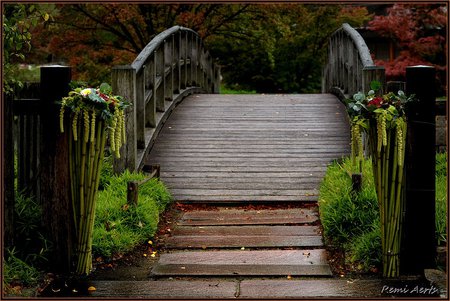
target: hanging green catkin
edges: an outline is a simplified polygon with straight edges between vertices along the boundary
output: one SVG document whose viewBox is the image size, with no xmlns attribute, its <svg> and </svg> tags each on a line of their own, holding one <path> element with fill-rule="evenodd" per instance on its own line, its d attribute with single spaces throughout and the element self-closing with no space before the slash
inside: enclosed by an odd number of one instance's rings
<svg viewBox="0 0 450 301">
<path fill-rule="evenodd" d="M 121 131 L 122 133 L 121 129 L 122 121 L 120 117 L 120 110 L 116 108 L 115 111 L 114 117 L 115 119 L 116 127 L 115 132 L 117 133 L 115 137 L 116 141 L 115 143 L 116 151 L 115 149 L 115 154 L 117 158 L 120 158 L 120 150 L 122 138 Z"/>
<path fill-rule="evenodd" d="M 78 139 L 77 126 L 79 111 L 75 111 L 74 113 L 72 125 L 73 137 L 74 141 L 77 141 Z"/>
<path fill-rule="evenodd" d="M 60 124 L 60 132 L 63 133 L 64 133 L 64 115 L 65 111 L 64 102 L 63 105 L 61 107 L 59 116 L 60 120 L 59 118 Z"/>
<path fill-rule="evenodd" d="M 385 118 L 384 114 L 380 113 L 381 114 L 378 114 L 376 118 L 377 132 L 377 152 L 380 153 L 381 151 L 382 146 L 384 143 L 384 138 L 386 135 Z"/>
<path fill-rule="evenodd" d="M 91 143 L 94 142 L 95 138 L 95 133 L 96 135 L 95 131 L 96 119 L 96 115 L 95 110 L 92 111 L 91 124 L 91 132 L 90 141 Z"/>
<path fill-rule="evenodd" d="M 125 117 L 124 110 L 121 110 L 121 114 L 122 126 L 122 139 L 124 144 L 126 144 L 126 136 L 125 121 Z"/>
<path fill-rule="evenodd" d="M 404 132 L 403 134 L 404 121 L 402 117 L 399 117 L 396 121 L 396 131 L 397 147 L 398 155 L 397 153 L 398 159 L 398 166 L 403 166 L 403 162 L 404 142 Z"/>
<path fill-rule="evenodd" d="M 83 111 L 84 115 L 84 141 L 86 144 L 89 140 L 89 132 L 90 134 L 89 128 L 90 126 L 89 113 L 87 109 L 86 109 Z"/>
<path fill-rule="evenodd" d="M 110 145 L 112 153 L 116 153 L 116 142 L 115 135 L 117 123 L 116 114 L 116 112 L 115 114 L 116 108 L 114 108 L 115 111 L 114 111 L 111 125 L 109 126 L 110 134 Z"/>
</svg>

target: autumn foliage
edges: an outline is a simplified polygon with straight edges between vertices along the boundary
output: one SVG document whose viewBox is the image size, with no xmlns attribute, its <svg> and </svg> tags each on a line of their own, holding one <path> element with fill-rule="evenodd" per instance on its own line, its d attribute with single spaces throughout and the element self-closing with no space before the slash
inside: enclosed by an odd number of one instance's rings
<svg viewBox="0 0 450 301">
<path fill-rule="evenodd" d="M 436 68 L 441 87 L 441 93 L 443 92 L 446 81 L 445 77 L 447 46 L 446 42 L 447 16 L 447 7 L 444 5 L 419 4 L 395 4 L 387 10 L 387 15 L 375 16 L 373 20 L 369 22 L 369 29 L 376 32 L 381 36 L 388 38 L 394 41 L 399 52 L 397 57 L 391 61 L 376 60 L 375 64 L 385 66 L 388 80 L 404 80 L 406 67 L 414 65 L 431 65 Z"/>
</svg>

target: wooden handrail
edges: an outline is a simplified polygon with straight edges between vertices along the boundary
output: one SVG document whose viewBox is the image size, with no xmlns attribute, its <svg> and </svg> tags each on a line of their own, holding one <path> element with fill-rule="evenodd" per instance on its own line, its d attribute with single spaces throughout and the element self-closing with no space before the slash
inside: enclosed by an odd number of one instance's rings
<svg viewBox="0 0 450 301">
<path fill-rule="evenodd" d="M 384 82 L 385 78 L 384 71 L 384 67 L 375 66 L 366 43 L 360 34 L 348 24 L 346 23 L 333 33 L 329 40 L 328 61 L 324 69 L 322 87 L 322 93 L 332 93 L 338 96 L 342 100 L 354 94 L 359 91 L 366 92 L 369 90 L 370 82 L 375 79 Z"/>
<path fill-rule="evenodd" d="M 121 159 L 114 160 L 114 170 L 119 173 L 126 169 L 133 171 L 141 169 L 144 164 L 144 158 L 149 152 L 163 124 L 177 104 L 188 95 L 196 93 L 218 93 L 220 82 L 220 68 L 215 65 L 211 56 L 205 49 L 202 41 L 196 31 L 180 26 L 174 26 L 157 35 L 141 52 L 130 65 L 122 66 L 117 66 L 112 69 L 112 84 L 113 92 L 124 97 L 133 104 L 126 112 L 126 130 L 127 142 L 121 151 Z"/>
</svg>

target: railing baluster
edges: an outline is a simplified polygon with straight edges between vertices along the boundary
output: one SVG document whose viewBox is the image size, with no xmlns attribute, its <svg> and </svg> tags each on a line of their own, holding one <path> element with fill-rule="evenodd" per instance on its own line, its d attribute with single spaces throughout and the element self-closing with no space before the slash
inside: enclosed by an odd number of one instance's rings
<svg viewBox="0 0 450 301">
<path fill-rule="evenodd" d="M 116 160 L 114 170 L 119 173 L 125 169 L 136 170 L 143 166 L 145 156 L 149 151 L 163 123 L 179 101 L 191 93 L 208 92 L 219 92 L 220 69 L 215 66 L 210 55 L 204 51 L 203 44 L 197 33 L 189 29 L 178 26 L 174 26 L 155 37 L 142 51 L 133 62 L 131 66 L 121 66 L 114 68 L 112 72 L 114 93 L 121 95 L 134 104 L 126 113 L 127 123 L 127 146 L 121 150 L 122 159 Z M 150 126 L 155 131 L 147 131 Z"/>
<path fill-rule="evenodd" d="M 145 86 L 144 82 L 145 76 L 145 64 L 144 67 L 141 71 L 137 73 L 136 78 L 136 98 L 135 102 L 136 110 L 136 130 L 137 148 L 142 149 L 146 148 L 145 147 L 145 106 Z"/>
</svg>

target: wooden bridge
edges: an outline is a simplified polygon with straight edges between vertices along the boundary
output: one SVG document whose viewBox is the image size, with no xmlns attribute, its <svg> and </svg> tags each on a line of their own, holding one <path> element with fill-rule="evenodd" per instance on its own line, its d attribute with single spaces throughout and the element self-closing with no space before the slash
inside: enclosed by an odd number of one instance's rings
<svg viewBox="0 0 450 301">
<path fill-rule="evenodd" d="M 115 68 L 113 72 L 113 91 L 130 99 L 134 104 L 127 116 L 128 145 L 115 165 L 116 170 L 130 169 L 135 170 L 147 165 L 160 164 L 161 178 L 171 192 L 175 201 L 206 204 L 207 208 L 185 212 L 179 217 L 170 235 L 161 241 L 166 250 L 151 271 L 151 277 L 160 280 L 152 283 L 125 283 L 128 288 L 97 281 L 98 295 L 130 295 L 164 298 L 204 297 L 209 298 L 277 298 L 282 297 L 349 296 L 359 290 L 361 284 L 353 285 L 343 282 L 317 280 L 313 277 L 329 277 L 332 273 L 322 239 L 317 205 L 319 185 L 329 163 L 350 153 L 350 136 L 348 119 L 344 104 L 340 100 L 350 94 L 367 89 L 371 80 L 384 74 L 373 63 L 364 41 L 354 29 L 345 24 L 330 39 L 329 60 L 324 73 L 323 94 L 286 94 L 218 95 L 219 71 L 204 48 L 196 33 L 182 27 L 174 27 L 156 37 L 130 66 Z M 377 296 L 380 292 L 380 286 L 364 283 L 366 296 Z M 290 282 L 285 280 L 294 277 L 312 277 Z M 261 277 L 279 277 L 275 280 L 257 280 Z M 209 280 L 215 276 L 228 277 L 223 280 Z M 260 204 L 271 204 L 269 210 Z M 180 279 L 171 282 L 172 276 Z"/>
<path fill-rule="evenodd" d="M 112 74 L 114 93 L 123 96 L 134 104 L 126 112 L 127 145 L 121 150 L 121 159 L 114 162 L 115 171 L 140 170 L 146 165 L 160 164 L 162 177 L 177 202 L 203 203 L 203 208 L 181 213 L 173 225 L 171 233 L 160 242 L 163 253 L 150 271 L 150 278 L 159 281 L 95 282 L 97 289 L 95 296 L 115 296 L 163 298 L 275 298 L 380 296 L 382 286 L 380 282 L 363 281 L 349 282 L 330 278 L 332 272 L 322 238 L 317 204 L 319 184 L 330 162 L 350 153 L 349 123 L 342 100 L 358 91 L 366 91 L 374 78 L 384 83 L 384 69 L 374 65 L 364 41 L 358 33 L 345 23 L 330 38 L 328 61 L 324 69 L 322 94 L 219 95 L 220 70 L 204 47 L 197 33 L 179 26 L 168 29 L 151 41 L 131 65 L 114 67 Z M 70 70 L 59 68 L 44 68 L 41 80 L 41 98 L 47 102 L 40 118 L 28 117 L 30 107 L 19 113 L 19 166 L 27 166 L 34 170 L 38 161 L 43 170 L 30 173 L 19 167 L 19 189 L 40 174 L 40 197 L 52 229 L 56 248 L 67 254 L 70 213 L 60 209 L 71 207 L 68 186 L 68 169 L 64 163 L 68 145 L 63 138 L 55 139 L 58 114 L 53 103 L 67 93 Z M 409 229 L 407 261 L 422 269 L 433 260 L 434 206 L 432 202 L 424 203 L 423 199 L 434 200 L 434 181 L 421 179 L 434 179 L 434 148 L 412 154 L 410 149 L 433 143 L 432 114 L 425 110 L 429 119 L 413 116 L 408 132 L 416 132 L 406 156 L 408 162 L 407 213 L 405 227 Z M 422 90 L 409 90 L 423 100 L 421 104 L 434 101 L 426 86 L 432 86 L 434 75 L 423 68 L 418 68 L 415 82 L 410 87 L 426 87 Z M 43 143 L 45 148 L 40 154 L 37 141 L 29 138 L 35 128 L 45 133 Z M 13 156 L 5 160 L 13 188 Z M 54 260 L 60 265 L 71 263 L 68 257 Z M 11 221 L 14 212 L 10 210 L 5 215 L 6 225 Z M 423 176 L 421 165 L 428 166 L 427 176 Z M 9 121 L 5 124 L 12 124 L 12 114 L 7 114 Z M 50 214 L 58 209 L 65 214 Z M 13 145 L 11 136 L 6 144 Z M 42 125 L 34 126 L 39 118 Z M 417 241 L 414 236 L 419 234 L 421 240 Z"/>
<path fill-rule="evenodd" d="M 191 202 L 273 202 L 288 201 L 317 202 L 318 187 L 328 164 L 333 160 L 349 154 L 349 128 L 345 106 L 338 100 L 367 86 L 373 76 L 384 75 L 374 66 L 365 42 L 358 33 L 346 23 L 330 39 L 329 62 L 325 68 L 322 94 L 290 95 L 218 95 L 219 83 L 220 69 L 216 66 L 196 33 L 188 29 L 176 26 L 160 34 L 147 46 L 130 66 L 118 66 L 113 71 L 113 88 L 116 93 L 130 99 L 134 105 L 127 113 L 127 132 L 128 142 L 115 166 L 117 172 L 127 168 L 131 170 L 141 169 L 144 165 L 161 164 L 161 178 L 169 187 L 176 201 Z"/>
</svg>

